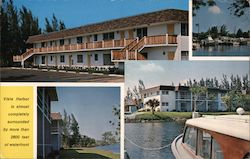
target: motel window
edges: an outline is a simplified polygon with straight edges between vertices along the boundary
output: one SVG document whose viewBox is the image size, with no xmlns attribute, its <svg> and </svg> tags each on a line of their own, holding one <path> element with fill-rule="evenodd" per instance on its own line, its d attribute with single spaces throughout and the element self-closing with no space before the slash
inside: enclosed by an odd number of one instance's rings
<svg viewBox="0 0 250 159">
<path fill-rule="evenodd" d="M 64 45 L 64 39 L 61 39 L 60 42 L 60 46 Z"/>
<path fill-rule="evenodd" d="M 97 41 L 98 40 L 97 35 L 96 33 L 94 36 L 94 41 Z"/>
<path fill-rule="evenodd" d="M 53 41 L 50 41 L 50 45 L 51 47 L 53 43 L 51 42 Z"/>
<path fill-rule="evenodd" d="M 181 60 L 189 60 L 189 52 L 187 51 L 181 51 Z"/>
<path fill-rule="evenodd" d="M 45 64 L 45 56 L 40 57 L 42 58 L 42 64 Z"/>
<path fill-rule="evenodd" d="M 95 54 L 94 57 L 95 61 L 98 61 L 98 54 Z"/>
<path fill-rule="evenodd" d="M 83 55 L 77 55 L 77 62 L 79 63 L 83 63 Z"/>
<path fill-rule="evenodd" d="M 186 23 L 181 23 L 181 35 L 186 36 L 188 36 L 188 24 Z"/>
<path fill-rule="evenodd" d="M 114 39 L 114 32 L 109 32 L 111 33 L 104 33 L 103 36 L 103 40 L 109 40 Z"/>
<path fill-rule="evenodd" d="M 50 56 L 50 61 L 53 61 L 53 56 Z"/>
<path fill-rule="evenodd" d="M 167 91 L 162 91 L 163 96 L 164 95 L 168 95 L 170 93 Z"/>
<path fill-rule="evenodd" d="M 168 106 L 168 102 L 162 102 L 162 106 Z"/>
<path fill-rule="evenodd" d="M 41 46 L 42 44 L 42 47 L 45 47 L 45 42 L 42 42 Z"/>
<path fill-rule="evenodd" d="M 71 39 L 68 39 L 68 44 L 71 44 Z"/>
<path fill-rule="evenodd" d="M 83 38 L 81 37 L 77 37 L 77 42 L 78 44 L 83 42 Z"/>
<path fill-rule="evenodd" d="M 65 62 L 65 56 L 63 55 L 60 56 L 60 61 L 61 63 Z"/>
</svg>

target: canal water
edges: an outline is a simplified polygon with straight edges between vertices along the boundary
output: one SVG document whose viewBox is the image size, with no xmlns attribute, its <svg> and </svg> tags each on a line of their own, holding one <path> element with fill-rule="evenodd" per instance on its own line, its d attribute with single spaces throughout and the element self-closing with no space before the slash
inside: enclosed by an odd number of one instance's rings
<svg viewBox="0 0 250 159">
<path fill-rule="evenodd" d="M 193 56 L 250 56 L 250 45 L 231 46 L 218 45 L 219 46 L 214 46 L 202 47 L 196 50 L 193 50 Z"/>
<path fill-rule="evenodd" d="M 97 149 L 101 150 L 110 151 L 114 153 L 119 154 L 120 152 L 120 143 L 115 144 L 102 146 L 100 146 L 94 147 Z"/>
<path fill-rule="evenodd" d="M 185 123 L 171 122 L 163 122 L 161 123 L 126 123 L 125 126 L 125 148 L 130 158 L 131 159 L 141 159 L 139 158 L 148 159 L 174 159 L 174 157 L 171 150 L 171 145 L 165 148 L 157 150 L 159 149 L 156 148 L 164 147 L 167 145 L 171 144 L 172 142 L 175 138 L 176 137 L 183 132 L 184 124 Z M 158 149 L 156 150 L 148 150 L 150 149 Z M 133 141 L 133 143 L 130 142 Z"/>
</svg>

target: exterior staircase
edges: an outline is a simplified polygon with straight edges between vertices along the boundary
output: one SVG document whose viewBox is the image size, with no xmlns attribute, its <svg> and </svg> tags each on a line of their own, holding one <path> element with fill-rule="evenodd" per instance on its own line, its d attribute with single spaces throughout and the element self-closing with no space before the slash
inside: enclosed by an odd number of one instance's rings
<svg viewBox="0 0 250 159">
<path fill-rule="evenodd" d="M 137 38 L 131 42 L 121 50 L 112 50 L 112 59 L 113 61 L 120 60 L 146 60 L 146 58 L 140 53 L 142 49 L 146 46 L 164 46 L 169 44 L 176 45 L 177 45 L 177 36 L 175 35 L 171 35 L 165 34 L 167 35 L 149 36 L 145 36 L 139 40 L 138 38 Z"/>
<path fill-rule="evenodd" d="M 30 57 L 34 54 L 33 49 L 32 47 L 31 49 L 27 49 L 26 52 L 20 55 L 13 56 L 13 62 L 22 62 L 29 58 Z"/>
</svg>

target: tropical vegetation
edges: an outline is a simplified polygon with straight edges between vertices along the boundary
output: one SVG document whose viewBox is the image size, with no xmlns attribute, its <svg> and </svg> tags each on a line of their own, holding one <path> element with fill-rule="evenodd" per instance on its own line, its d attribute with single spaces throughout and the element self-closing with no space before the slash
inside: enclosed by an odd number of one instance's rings
<svg viewBox="0 0 250 159">
<path fill-rule="evenodd" d="M 29 36 L 38 34 L 51 32 L 65 29 L 66 27 L 63 21 L 56 18 L 54 13 L 50 22 L 49 18 L 45 18 L 45 28 L 43 31 L 39 25 L 39 21 L 38 17 L 34 16 L 31 10 L 30 10 L 24 6 L 20 8 L 16 8 L 14 4 L 13 0 L 3 0 L 1 7 L 1 43 L 0 66 L 12 66 L 13 64 L 12 59 L 13 55 L 19 55 L 26 51 L 26 49 L 32 47 L 31 44 L 27 44 L 26 42 Z"/>
</svg>

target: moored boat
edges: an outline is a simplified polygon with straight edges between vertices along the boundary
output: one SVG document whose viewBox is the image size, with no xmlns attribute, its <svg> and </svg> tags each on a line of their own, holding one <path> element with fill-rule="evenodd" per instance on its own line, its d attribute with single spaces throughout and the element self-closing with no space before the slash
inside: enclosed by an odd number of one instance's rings
<svg viewBox="0 0 250 159">
<path fill-rule="evenodd" d="M 250 159 L 250 115 L 222 115 L 220 116 L 204 116 L 197 118 L 187 120 L 185 128 L 184 133 L 176 137 L 171 146 L 172 151 L 176 159 Z"/>
</svg>

